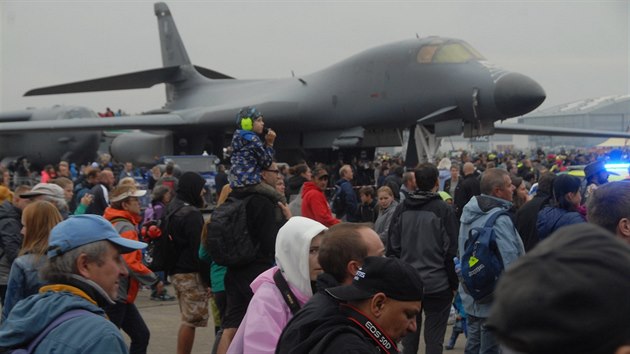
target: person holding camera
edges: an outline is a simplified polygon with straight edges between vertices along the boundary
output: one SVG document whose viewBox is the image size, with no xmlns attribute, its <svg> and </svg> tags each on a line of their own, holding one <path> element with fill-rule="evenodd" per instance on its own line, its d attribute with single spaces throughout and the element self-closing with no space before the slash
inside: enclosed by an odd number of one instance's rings
<svg viewBox="0 0 630 354">
<path fill-rule="evenodd" d="M 286 197 L 267 184 L 262 183 L 261 171 L 268 171 L 273 161 L 274 152 L 273 145 L 277 134 L 272 129 L 264 129 L 263 113 L 252 107 L 244 107 L 238 112 L 236 120 L 238 128 L 234 133 L 231 145 L 232 149 L 231 166 L 228 177 L 230 187 L 234 190 L 239 190 L 245 192 L 262 194 L 276 202 L 286 203 Z M 276 170 L 271 172 L 280 173 Z"/>
</svg>

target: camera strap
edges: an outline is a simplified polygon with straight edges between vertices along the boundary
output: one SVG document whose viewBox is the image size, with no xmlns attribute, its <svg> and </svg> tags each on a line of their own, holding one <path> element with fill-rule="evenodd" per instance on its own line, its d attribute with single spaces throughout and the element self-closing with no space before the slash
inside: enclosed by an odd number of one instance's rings
<svg viewBox="0 0 630 354">
<path fill-rule="evenodd" d="M 280 268 L 274 274 L 273 278 L 277 288 L 279 289 L 286 303 L 291 311 L 293 315 L 300 310 L 300 306 L 295 295 L 294 295 L 285 279 L 282 275 Z"/>
<path fill-rule="evenodd" d="M 355 324 L 369 337 L 377 344 L 384 353 L 398 353 L 398 349 L 395 342 L 385 334 L 384 330 L 357 309 L 349 304 L 341 304 L 344 314 L 348 315 L 348 319 Z"/>
</svg>

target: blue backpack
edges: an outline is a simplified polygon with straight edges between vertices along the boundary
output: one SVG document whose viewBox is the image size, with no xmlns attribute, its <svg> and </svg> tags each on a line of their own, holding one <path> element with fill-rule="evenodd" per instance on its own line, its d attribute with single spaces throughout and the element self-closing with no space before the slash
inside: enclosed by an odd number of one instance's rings
<svg viewBox="0 0 630 354">
<path fill-rule="evenodd" d="M 504 269 L 502 258 L 497 245 L 494 225 L 498 217 L 505 215 L 511 215 L 505 211 L 498 211 L 491 215 L 483 227 L 478 227 L 472 228 L 469 232 L 468 239 L 465 243 L 464 250 L 461 261 L 461 274 L 465 291 L 474 298 L 475 302 L 482 303 L 487 303 L 491 301 L 493 292 L 499 277 Z"/>
</svg>

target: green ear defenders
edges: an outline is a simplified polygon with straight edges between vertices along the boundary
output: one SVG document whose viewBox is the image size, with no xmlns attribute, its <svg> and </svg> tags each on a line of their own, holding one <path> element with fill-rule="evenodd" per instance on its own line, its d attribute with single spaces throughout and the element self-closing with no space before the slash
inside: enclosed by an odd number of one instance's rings
<svg viewBox="0 0 630 354">
<path fill-rule="evenodd" d="M 241 129 L 243 130 L 252 131 L 253 129 L 253 121 L 251 117 L 243 117 L 245 118 L 241 118 L 240 123 Z"/>
<path fill-rule="evenodd" d="M 236 122 L 238 127 L 243 130 L 252 131 L 253 129 L 254 120 L 262 116 L 262 114 L 253 107 L 243 107 L 238 113 Z"/>
</svg>

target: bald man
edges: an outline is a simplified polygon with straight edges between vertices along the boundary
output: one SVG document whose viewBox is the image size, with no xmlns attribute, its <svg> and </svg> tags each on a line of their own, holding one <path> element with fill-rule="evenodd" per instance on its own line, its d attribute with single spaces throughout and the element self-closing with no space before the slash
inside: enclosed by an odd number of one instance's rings
<svg viewBox="0 0 630 354">
<path fill-rule="evenodd" d="M 466 162 L 463 166 L 463 171 L 464 177 L 457 185 L 455 190 L 454 201 L 456 209 L 456 213 L 458 220 L 461 216 L 463 208 L 473 196 L 481 195 L 480 188 L 480 182 L 475 173 L 475 168 L 474 164 L 470 162 Z"/>
</svg>

